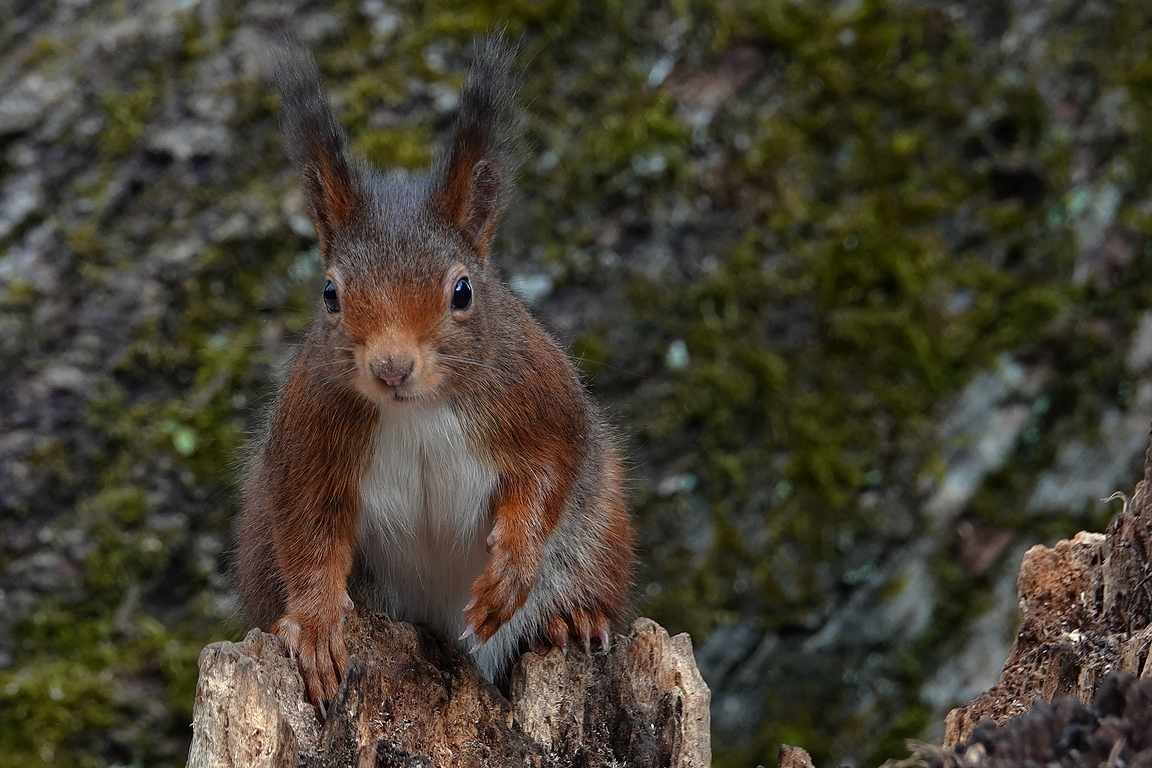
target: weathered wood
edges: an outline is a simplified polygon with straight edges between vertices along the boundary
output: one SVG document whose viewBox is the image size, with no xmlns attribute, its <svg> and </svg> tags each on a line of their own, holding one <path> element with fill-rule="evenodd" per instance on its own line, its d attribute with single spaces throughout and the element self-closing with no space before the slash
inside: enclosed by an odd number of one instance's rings
<svg viewBox="0 0 1152 768">
<path fill-rule="evenodd" d="M 200 674 L 194 707 L 194 722 L 203 725 L 196 729 L 188 761 L 189 766 L 280 768 L 296 765 L 299 761 L 313 758 L 320 728 L 314 713 L 294 704 L 304 699 L 303 683 L 293 662 L 285 657 L 278 641 L 271 635 L 253 629 L 242 643 L 221 642 L 208 645 L 199 657 Z"/>
<path fill-rule="evenodd" d="M 989 719 L 999 726 L 1040 702 L 1050 702 L 1062 696 L 1074 696 L 1085 704 L 1092 700 L 1097 686 L 1110 671 L 1121 670 L 1144 677 L 1152 676 L 1152 665 L 1146 663 L 1152 639 L 1152 496 L 1152 447 L 1150 443 L 1142 479 L 1124 510 L 1112 520 L 1104 534 L 1082 532 L 1051 547 L 1035 546 L 1025 554 L 1017 582 L 1023 621 L 997 684 L 971 702 L 950 712 L 945 720 L 945 747 L 951 747 L 966 741 L 980 722 Z"/>
<path fill-rule="evenodd" d="M 1152 765 L 1152 681 L 1121 672 L 1112 672 L 1100 681 L 1090 707 L 1073 697 L 1065 697 L 1051 703 L 1041 702 L 1027 712 L 1012 718 L 999 728 L 988 719 L 976 727 L 968 740 L 960 746 L 924 750 L 917 763 L 930 768 L 1017 768 L 1021 766 L 1059 766 L 1063 768 L 1091 768 Z"/>
<path fill-rule="evenodd" d="M 696 668 L 688 635 L 672 638 L 653 621 L 639 618 L 608 652 L 558 651 L 526 653 L 514 670 L 508 698 L 478 676 L 457 649 L 419 628 L 378 615 L 356 613 L 347 620 L 346 637 L 352 658 L 323 725 L 306 699 L 299 673 L 273 636 L 254 630 L 241 643 L 214 643 L 202 651 L 193 725 L 194 737 L 188 765 L 192 768 L 331 766 L 666 766 L 670 768 L 703 768 L 710 765 L 709 692 Z"/>
<path fill-rule="evenodd" d="M 801 748 L 782 744 L 780 749 L 777 768 L 814 768 L 811 758 L 808 752 Z"/>
</svg>

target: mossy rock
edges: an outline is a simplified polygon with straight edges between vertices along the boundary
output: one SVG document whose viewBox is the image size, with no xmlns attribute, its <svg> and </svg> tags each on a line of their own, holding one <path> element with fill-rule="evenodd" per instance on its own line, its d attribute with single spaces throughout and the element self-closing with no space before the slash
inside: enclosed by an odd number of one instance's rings
<svg viewBox="0 0 1152 768">
<path fill-rule="evenodd" d="M 1131 407 L 1142 377 L 1124 366 L 1127 339 L 1150 304 L 1152 149 L 1150 11 L 1136 0 L 1113 3 L 1098 18 L 1079 6 L 1041 28 L 1046 51 L 1037 58 L 997 52 L 1010 17 L 972 6 L 964 17 L 936 4 L 806 2 L 582 3 L 549 2 L 301 4 L 287 21 L 311 41 L 356 147 L 372 160 L 419 172 L 443 146 L 472 38 L 502 24 L 520 42 L 532 153 L 495 259 L 511 276 L 545 276 L 534 310 L 570 346 L 595 394 L 614 416 L 629 452 L 643 546 L 637 608 L 703 646 L 716 630 L 743 624 L 781 640 L 758 725 L 716 741 L 718 765 L 769 763 L 780 740 L 806 746 L 818 761 L 895 758 L 932 723 L 919 689 L 986 603 L 992 576 L 972 574 L 954 553 L 954 531 L 934 531 L 919 513 L 924 483 L 941 470 L 940 419 L 960 389 L 1006 356 L 1052 370 L 1010 460 L 986 479 L 964 514 L 1032 540 L 1101 524 L 1099 505 L 1041 518 L 1026 511 L 1029 494 L 1069 439 L 1095 440 L 1102 414 Z M 84 386 L 46 383 L 20 390 L 10 428 L 32 447 L 1 456 L 26 474 L 0 478 L 9 508 L 0 584 L 17 620 L 1 650 L 0 765 L 182 763 L 198 648 L 241 629 L 229 623 L 228 544 L 245 444 L 317 299 L 317 261 L 277 138 L 276 104 L 253 65 L 270 8 L 250 4 L 148 10 L 119 1 L 88 5 L 72 20 L 18 3 L 19 40 L 0 32 L 9 80 L 40 71 L 80 82 L 76 103 L 50 106 L 30 134 L 1 137 L 3 178 L 45 168 L 49 202 L 1 244 L 0 263 L 47 223 L 58 291 L 47 295 L 18 274 L 0 284 L 5 393 L 65 368 L 82 371 Z M 894 554 L 931 539 L 933 609 L 919 636 L 807 655 L 802 645 L 866 587 L 883 603 L 909 587 L 897 577 L 875 586 Z M 181 160 L 147 144 L 154 130 L 198 125 L 225 129 L 229 145 Z M 1083 239 L 1102 220 L 1110 256 L 1084 252 Z M 899 508 L 912 523 L 893 527 Z"/>
</svg>

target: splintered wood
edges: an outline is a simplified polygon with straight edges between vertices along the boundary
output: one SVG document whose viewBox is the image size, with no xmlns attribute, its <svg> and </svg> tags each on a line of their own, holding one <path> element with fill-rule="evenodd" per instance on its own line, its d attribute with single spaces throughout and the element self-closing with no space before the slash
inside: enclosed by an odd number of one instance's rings
<svg viewBox="0 0 1152 768">
<path fill-rule="evenodd" d="M 350 616 L 345 629 L 351 660 L 323 725 L 307 700 L 299 673 L 274 637 L 254 629 L 241 643 L 221 642 L 206 647 L 200 657 L 200 677 L 195 703 L 190 768 L 332 766 L 603 766 L 703 768 L 710 765 L 709 691 L 696 668 L 688 635 L 672 637 L 648 618 L 635 620 L 628 636 L 618 637 L 610 651 L 588 654 L 577 648 L 526 653 L 513 671 L 509 699 L 477 675 L 467 660 L 448 644 L 415 626 L 360 612 Z"/>
<path fill-rule="evenodd" d="M 966 741 L 980 722 L 989 719 L 1000 726 L 1039 702 L 1050 702 L 1060 697 L 1074 696 L 1084 704 L 1091 702 L 1098 684 L 1109 672 L 1121 671 L 1142 677 L 1152 677 L 1152 664 L 1147 663 L 1152 636 L 1152 445 L 1145 458 L 1144 474 L 1131 499 L 1102 534 L 1083 532 L 1052 547 L 1034 546 L 1024 556 L 1017 583 L 1023 621 L 997 684 L 971 702 L 950 712 L 946 719 L 944 746 L 951 747 Z"/>
</svg>

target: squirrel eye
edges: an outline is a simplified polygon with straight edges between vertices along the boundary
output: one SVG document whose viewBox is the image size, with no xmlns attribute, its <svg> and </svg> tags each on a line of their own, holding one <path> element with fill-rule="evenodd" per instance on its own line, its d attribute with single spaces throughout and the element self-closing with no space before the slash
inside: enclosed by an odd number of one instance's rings
<svg viewBox="0 0 1152 768">
<path fill-rule="evenodd" d="M 473 292 L 469 281 L 467 277 L 462 277 L 456 283 L 452 294 L 451 307 L 454 310 L 463 310 L 468 308 L 471 304 Z"/>
<path fill-rule="evenodd" d="M 323 299 L 328 313 L 333 314 L 340 312 L 340 306 L 339 301 L 335 287 L 331 281 L 327 281 L 323 290 Z"/>
</svg>

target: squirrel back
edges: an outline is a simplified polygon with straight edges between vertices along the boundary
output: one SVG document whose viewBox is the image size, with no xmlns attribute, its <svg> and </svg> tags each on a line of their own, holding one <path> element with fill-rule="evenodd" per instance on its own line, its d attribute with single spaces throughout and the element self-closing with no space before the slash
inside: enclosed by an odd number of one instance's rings
<svg viewBox="0 0 1152 768">
<path fill-rule="evenodd" d="M 320 245 L 325 274 L 316 313 L 249 470 L 240 525 L 237 577 L 244 614 L 253 624 L 273 630 L 299 662 L 311 697 L 321 708 L 334 692 L 346 659 L 340 626 L 355 600 L 404 620 L 422 622 L 473 653 L 477 667 L 492 680 L 504 675 L 519 651 L 535 643 L 609 642 L 610 627 L 625 611 L 634 536 L 627 511 L 618 451 L 565 353 L 536 322 L 488 264 L 491 242 L 508 202 L 521 157 L 522 115 L 510 50 L 494 39 L 482 45 L 465 85 L 450 151 L 428 176 L 412 179 L 387 178 L 349 155 L 346 139 L 324 95 L 315 64 L 303 49 L 291 45 L 279 52 L 275 76 L 281 93 L 285 147 L 296 168 Z"/>
</svg>

